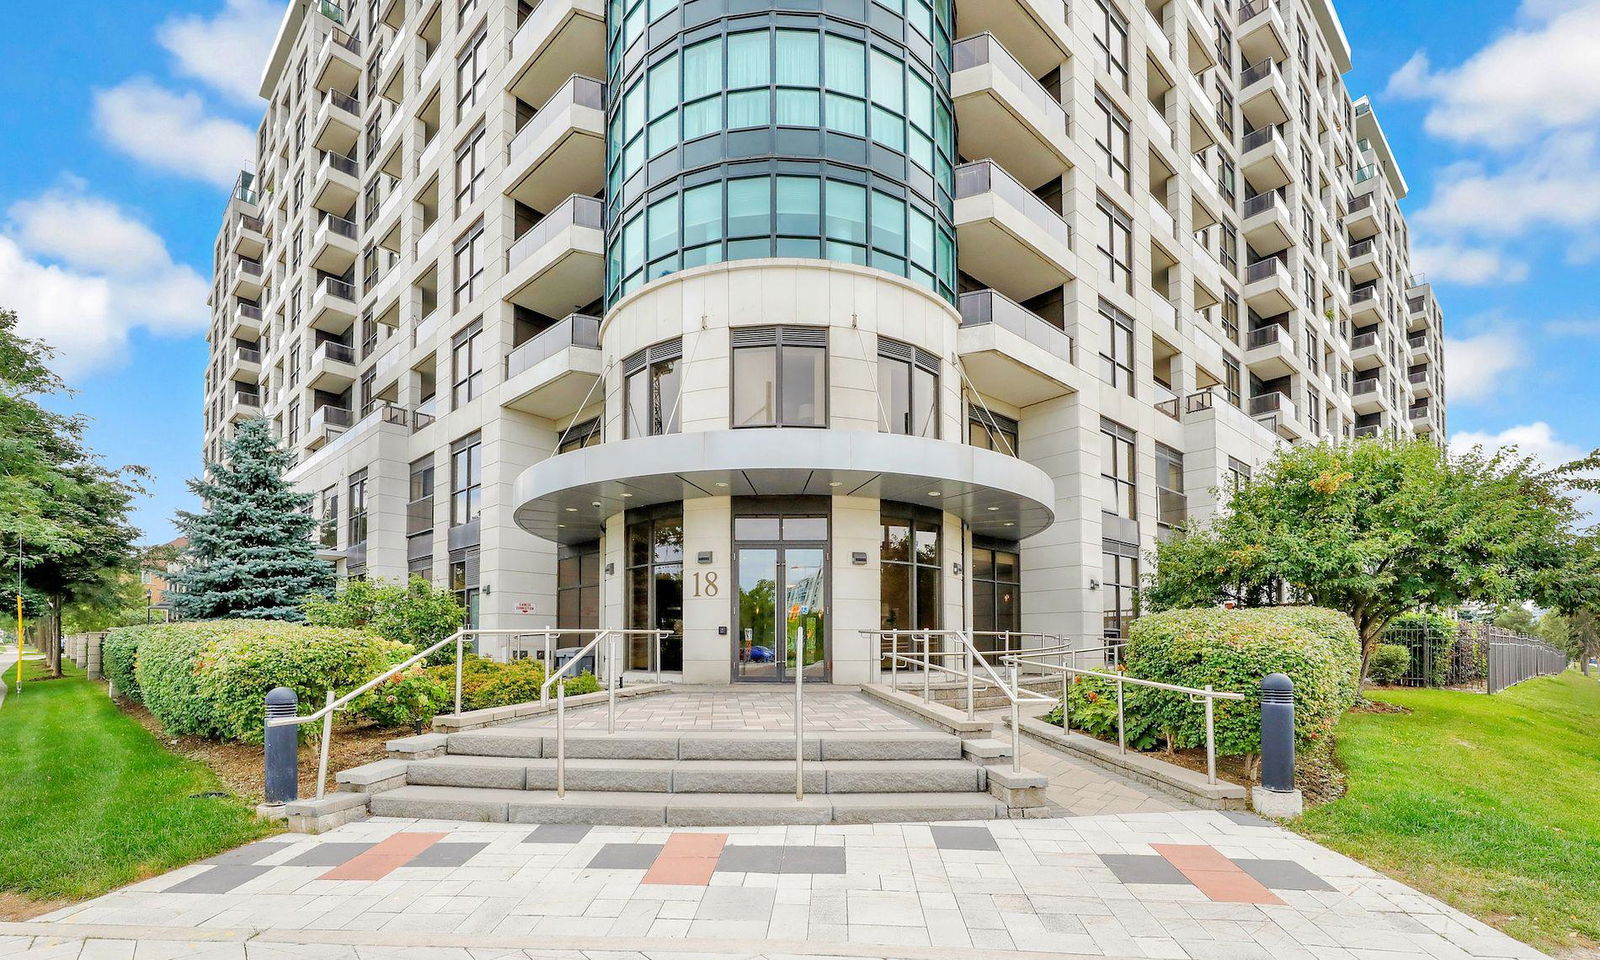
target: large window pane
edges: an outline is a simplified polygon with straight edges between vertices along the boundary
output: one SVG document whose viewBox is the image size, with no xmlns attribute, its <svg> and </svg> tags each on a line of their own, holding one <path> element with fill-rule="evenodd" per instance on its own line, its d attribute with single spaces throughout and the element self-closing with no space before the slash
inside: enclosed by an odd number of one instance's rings
<svg viewBox="0 0 1600 960">
<path fill-rule="evenodd" d="M 789 85 L 815 87 L 820 85 L 819 54 L 819 35 L 814 31 L 778 30 L 776 34 L 776 47 L 775 66 L 776 82 L 781 85 Z"/>
<path fill-rule="evenodd" d="M 824 61 L 826 86 L 832 90 L 861 97 L 865 95 L 865 46 L 860 42 L 836 36 L 830 35 L 824 39 Z"/>
<path fill-rule="evenodd" d="M 867 238 L 866 221 L 866 189 L 861 186 L 829 180 L 826 184 L 826 236 L 831 239 L 855 243 L 865 243 Z"/>
<path fill-rule="evenodd" d="M 874 50 L 871 54 L 871 98 L 873 103 L 901 115 L 904 111 L 904 68 L 901 62 L 880 51 Z"/>
<path fill-rule="evenodd" d="M 791 426 L 824 426 L 826 352 L 823 348 L 786 346 L 782 353 L 782 423 Z"/>
<path fill-rule="evenodd" d="M 727 39 L 728 88 L 732 90 L 769 84 L 771 57 L 768 31 L 762 30 L 729 35 Z"/>
<path fill-rule="evenodd" d="M 777 233 L 786 235 L 817 236 L 819 231 L 821 182 L 815 178 L 779 176 L 777 180 Z"/>
<path fill-rule="evenodd" d="M 871 200 L 872 204 L 871 214 L 872 246 L 896 255 L 905 255 L 905 208 L 902 200 L 874 190 Z"/>
<path fill-rule="evenodd" d="M 722 184 L 714 183 L 686 190 L 683 195 L 684 241 L 686 245 L 694 245 L 722 238 Z"/>
<path fill-rule="evenodd" d="M 910 398 L 911 368 L 909 363 L 880 356 L 878 360 L 879 394 L 882 405 L 879 416 L 887 418 L 881 425 L 885 432 L 904 434 L 911 432 L 911 403 Z"/>
<path fill-rule="evenodd" d="M 721 39 L 712 39 L 687 48 L 683 55 L 683 97 L 686 102 L 720 92 L 722 88 Z"/>
<path fill-rule="evenodd" d="M 729 237 L 765 236 L 771 232 L 771 181 L 765 177 L 734 180 L 728 182 Z"/>
<path fill-rule="evenodd" d="M 820 125 L 820 95 L 816 90 L 779 88 L 776 95 L 777 100 L 775 122 L 781 126 L 794 126 L 814 128 Z"/>
<path fill-rule="evenodd" d="M 678 245 L 678 196 L 672 195 L 652 205 L 648 212 L 648 256 L 652 260 L 665 256 L 675 251 Z"/>
<path fill-rule="evenodd" d="M 733 368 L 733 426 L 765 426 L 775 424 L 777 397 L 777 347 L 755 347 L 735 349 Z"/>
</svg>

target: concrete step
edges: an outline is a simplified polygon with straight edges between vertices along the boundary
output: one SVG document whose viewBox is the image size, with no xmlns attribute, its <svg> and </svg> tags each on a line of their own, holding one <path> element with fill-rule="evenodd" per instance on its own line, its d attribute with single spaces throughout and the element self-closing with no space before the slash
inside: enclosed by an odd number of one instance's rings
<svg viewBox="0 0 1600 960">
<path fill-rule="evenodd" d="M 600 730 L 569 731 L 567 738 L 567 759 L 664 760 L 792 760 L 794 756 L 794 739 L 791 733 L 750 731 L 709 732 L 663 731 L 607 734 Z M 887 731 L 854 733 L 827 733 L 804 737 L 803 748 L 806 760 L 959 760 L 963 755 L 960 739 L 938 731 Z M 449 755 L 534 759 L 554 757 L 557 751 L 555 733 L 548 728 L 495 727 L 449 734 L 446 747 Z"/>
<path fill-rule="evenodd" d="M 794 789 L 794 760 L 630 760 L 568 758 L 565 783 L 569 790 L 600 792 L 786 794 Z M 805 789 L 810 793 L 976 792 L 986 789 L 987 775 L 982 767 L 968 760 L 837 760 L 808 762 L 804 767 Z M 532 759 L 508 757 L 451 755 L 409 762 L 406 774 L 407 785 L 540 791 L 555 789 L 556 761 L 552 758 Z"/>
<path fill-rule="evenodd" d="M 724 826 L 840 823 L 917 822 L 987 819 L 1007 816 L 1006 807 L 988 794 L 911 793 L 838 795 L 808 794 L 802 801 L 786 795 L 633 793 L 569 791 L 564 799 L 546 791 L 513 792 L 493 789 L 418 785 L 386 791 L 371 797 L 371 813 L 378 816 L 487 822 L 599 824 L 629 826 Z"/>
</svg>

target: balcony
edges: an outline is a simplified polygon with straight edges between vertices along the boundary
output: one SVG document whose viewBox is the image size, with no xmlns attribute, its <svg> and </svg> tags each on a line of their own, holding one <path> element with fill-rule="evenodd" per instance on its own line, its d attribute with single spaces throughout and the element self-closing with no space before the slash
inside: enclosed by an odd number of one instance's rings
<svg viewBox="0 0 1600 960">
<path fill-rule="evenodd" d="M 1408 409 L 1408 417 L 1414 427 L 1420 426 L 1428 422 L 1431 412 L 1431 403 L 1427 400 L 1422 400 L 1410 405 Z"/>
<path fill-rule="evenodd" d="M 1357 425 L 1354 429 L 1353 434 L 1356 439 L 1379 439 L 1382 435 L 1382 427 L 1378 424 Z"/>
<path fill-rule="evenodd" d="M 963 271 L 1014 300 L 1025 300 L 1068 283 L 1076 273 L 1076 259 L 1071 248 L 1072 232 L 1068 222 L 991 160 L 961 165 L 955 172 L 955 219 Z"/>
<path fill-rule="evenodd" d="M 262 293 L 264 281 L 264 266 L 258 261 L 243 257 L 236 257 L 230 291 L 235 297 L 248 300 L 257 300 Z"/>
<path fill-rule="evenodd" d="M 1294 305 L 1294 286 L 1287 265 L 1276 258 L 1269 258 L 1249 265 L 1246 270 L 1245 298 L 1248 306 L 1262 316 L 1275 316 L 1288 312 Z"/>
<path fill-rule="evenodd" d="M 358 162 L 348 156 L 332 152 L 324 152 L 313 179 L 311 198 L 315 209 L 334 214 L 341 214 L 351 209 L 360 190 Z"/>
<path fill-rule="evenodd" d="M 356 89 L 360 81 L 364 64 L 360 39 L 335 29 L 326 36 L 317 55 L 314 82 L 317 89 L 325 91 L 335 89 L 346 91 Z"/>
<path fill-rule="evenodd" d="M 1242 232 L 1250 248 L 1263 255 L 1275 254 L 1291 246 L 1295 237 L 1291 211 L 1288 201 L 1276 193 L 1268 191 L 1246 199 L 1243 205 L 1243 217 Z"/>
<path fill-rule="evenodd" d="M 1432 362 L 1437 359 L 1435 352 L 1435 344 L 1433 338 L 1425 334 L 1421 336 L 1412 336 L 1408 338 L 1408 344 L 1411 363 Z"/>
<path fill-rule="evenodd" d="M 574 313 L 512 349 L 505 362 L 505 382 L 500 394 L 502 405 L 549 419 L 559 419 L 576 414 L 595 388 L 603 367 L 599 344 L 599 318 Z"/>
<path fill-rule="evenodd" d="M 1293 177 L 1294 167 L 1287 144 L 1276 127 L 1263 127 L 1245 135 L 1241 142 L 1240 171 L 1247 181 L 1258 191 L 1274 190 L 1290 183 Z"/>
<path fill-rule="evenodd" d="M 1368 193 L 1353 198 L 1345 218 L 1345 227 L 1351 240 L 1358 240 L 1370 237 L 1377 233 L 1381 225 L 1377 215 L 1377 206 L 1372 194 Z"/>
<path fill-rule="evenodd" d="M 1301 427 L 1297 410 L 1292 400 L 1288 395 L 1275 391 L 1269 391 L 1250 398 L 1248 406 L 1251 418 L 1284 439 L 1298 439 L 1306 433 Z"/>
<path fill-rule="evenodd" d="M 1078 374 L 1074 364 L 1075 343 L 1066 331 L 993 290 L 981 290 L 961 295 L 959 305 L 962 319 L 958 335 L 959 355 L 973 386 L 984 395 L 1018 407 L 1066 396 L 1076 392 Z"/>
<path fill-rule="evenodd" d="M 259 218 L 241 213 L 235 215 L 232 248 L 236 254 L 252 259 L 262 259 L 266 249 L 266 241 L 263 222 Z"/>
<path fill-rule="evenodd" d="M 261 353 L 259 348 L 235 344 L 233 352 L 233 369 L 234 379 L 252 383 L 259 383 L 261 372 Z"/>
<path fill-rule="evenodd" d="M 587 77 L 572 76 L 517 133 L 509 146 L 505 193 L 536 210 L 549 210 L 572 194 L 595 195 L 605 186 L 605 148 L 604 83 Z"/>
<path fill-rule="evenodd" d="M 229 319 L 227 337 L 251 340 L 258 340 L 263 326 L 263 313 L 259 305 L 235 300 Z"/>
<path fill-rule="evenodd" d="M 229 422 L 235 422 L 256 417 L 262 416 L 261 398 L 258 392 L 251 390 L 237 389 L 233 391 L 232 403 L 229 410 Z"/>
<path fill-rule="evenodd" d="M 997 161 L 1029 190 L 1062 175 L 1072 166 L 1071 121 L 1058 100 L 1045 90 L 992 35 L 980 34 L 955 43 L 952 89 L 957 120 L 958 150 L 962 156 Z"/>
<path fill-rule="evenodd" d="M 1380 257 L 1381 250 L 1378 238 L 1374 237 L 1352 244 L 1349 248 L 1349 276 L 1353 282 L 1362 283 L 1374 281 L 1380 276 L 1382 265 Z"/>
<path fill-rule="evenodd" d="M 1294 345 L 1291 331 L 1283 324 L 1271 323 L 1251 331 L 1247 335 L 1247 349 L 1245 361 L 1250 373 L 1264 380 L 1270 380 L 1296 373 Z"/>
<path fill-rule="evenodd" d="M 351 410 L 345 407 L 328 404 L 318 407 L 309 417 L 306 445 L 308 449 L 315 450 L 344 433 L 354 422 Z"/>
<path fill-rule="evenodd" d="M 1033 76 L 1041 76 L 1071 59 L 1073 40 L 1065 15 L 1065 5 L 1051 0 L 956 0 L 956 20 L 963 35 L 987 33 L 997 38 Z"/>
<path fill-rule="evenodd" d="M 549 316 L 564 316 L 602 296 L 604 277 L 604 247 L 602 202 L 594 198 L 574 194 L 514 242 L 508 252 L 504 288 L 506 300 Z"/>
<path fill-rule="evenodd" d="M 316 347 L 310 359 L 306 383 L 310 387 L 332 393 L 340 393 L 349 388 L 357 379 L 355 348 L 330 340 L 325 340 Z"/>
<path fill-rule="evenodd" d="M 1374 330 L 1354 334 L 1351 339 L 1350 353 L 1353 365 L 1358 369 L 1370 369 L 1377 366 L 1382 362 L 1384 344 L 1378 331 Z"/>
<path fill-rule="evenodd" d="M 1408 380 L 1413 396 L 1420 398 L 1430 397 L 1433 393 L 1433 385 L 1429 370 L 1423 369 L 1408 373 Z"/>
<path fill-rule="evenodd" d="M 1358 414 L 1371 414 L 1381 412 L 1384 406 L 1383 379 L 1381 373 L 1371 377 L 1353 380 L 1351 386 L 1352 407 Z"/>
<path fill-rule="evenodd" d="M 311 262 L 314 267 L 327 273 L 342 274 L 354 264 L 358 254 L 357 226 L 354 222 L 325 212 L 312 236 L 311 251 Z"/>
<path fill-rule="evenodd" d="M 573 76 L 606 77 L 605 0 L 544 0 L 534 7 L 515 33 L 510 46 L 511 93 L 539 109 Z"/>
<path fill-rule="evenodd" d="M 1351 295 L 1351 314 L 1352 320 L 1358 322 L 1365 321 L 1369 323 L 1376 322 L 1382 319 L 1381 312 L 1381 301 L 1375 285 L 1354 290 Z"/>
<path fill-rule="evenodd" d="M 334 277 L 325 277 L 313 290 L 310 312 L 310 323 L 313 328 L 336 334 L 342 334 L 351 328 L 357 315 L 356 295 L 353 284 Z"/>
<path fill-rule="evenodd" d="M 1251 127 L 1273 126 L 1290 120 L 1291 98 L 1281 65 L 1276 61 L 1267 58 L 1246 69 L 1241 73 L 1239 103 L 1241 111 Z"/>
<path fill-rule="evenodd" d="M 359 100 L 336 90 L 330 90 L 325 95 L 317 111 L 314 127 L 313 146 L 321 150 L 329 150 L 348 155 L 352 152 L 359 139 L 361 128 Z"/>
<path fill-rule="evenodd" d="M 1290 50 L 1290 34 L 1281 11 L 1276 3 L 1271 0 L 1250 0 L 1240 4 L 1238 13 L 1237 42 L 1245 62 L 1257 62 L 1264 59 L 1284 60 L 1288 57 Z"/>
</svg>

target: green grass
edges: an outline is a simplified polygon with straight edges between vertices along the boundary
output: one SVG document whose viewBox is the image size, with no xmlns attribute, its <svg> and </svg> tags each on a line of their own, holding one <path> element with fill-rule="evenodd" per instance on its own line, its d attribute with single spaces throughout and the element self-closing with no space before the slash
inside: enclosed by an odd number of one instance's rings
<svg viewBox="0 0 1600 960">
<path fill-rule="evenodd" d="M 1562 676 L 1531 680 L 1494 696 L 1435 690 L 1380 691 L 1375 698 L 1402 705 L 1413 712 L 1402 714 L 1351 713 L 1338 725 L 1337 754 L 1349 773 L 1349 794 L 1338 801 L 1310 811 L 1292 825 L 1302 833 L 1493 924 L 1521 940 L 1542 948 L 1592 946 L 1600 939 L 1600 683 L 1571 670 Z"/>
<path fill-rule="evenodd" d="M 245 802 L 232 796 L 196 798 L 191 795 L 224 790 L 216 776 L 203 765 L 170 752 L 108 699 L 103 685 L 86 681 L 82 671 L 67 663 L 65 679 L 30 682 L 21 693 L 11 692 L 0 712 L 0 890 L 35 899 L 81 899 L 189 863 L 275 831 L 271 824 L 257 819 Z M 24 674 L 40 675 L 40 662 L 28 662 Z"/>
</svg>

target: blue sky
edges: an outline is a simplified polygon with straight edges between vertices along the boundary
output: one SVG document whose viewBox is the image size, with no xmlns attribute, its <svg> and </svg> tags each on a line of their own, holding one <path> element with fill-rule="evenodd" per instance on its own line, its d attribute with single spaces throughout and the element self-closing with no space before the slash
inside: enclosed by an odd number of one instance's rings
<svg viewBox="0 0 1600 960">
<path fill-rule="evenodd" d="M 184 481 L 198 472 L 210 252 L 227 186 L 243 160 L 261 112 L 252 91 L 283 0 L 62 0 L 11 18 L 0 38 L 0 129 L 0 304 L 22 312 L 25 331 L 57 345 L 60 369 L 78 391 L 64 406 L 93 417 L 92 441 L 111 463 L 139 463 L 153 471 L 152 495 L 140 503 L 136 519 L 152 541 L 171 537 L 173 510 L 191 505 Z M 1371 96 L 1412 189 L 1407 206 L 1422 268 L 1433 278 L 1445 311 L 1452 443 L 1511 442 L 1554 462 L 1600 446 L 1600 310 L 1592 293 L 1600 263 L 1600 85 L 1600 0 L 1345 0 L 1338 7 L 1355 52 L 1349 88 Z"/>
</svg>

